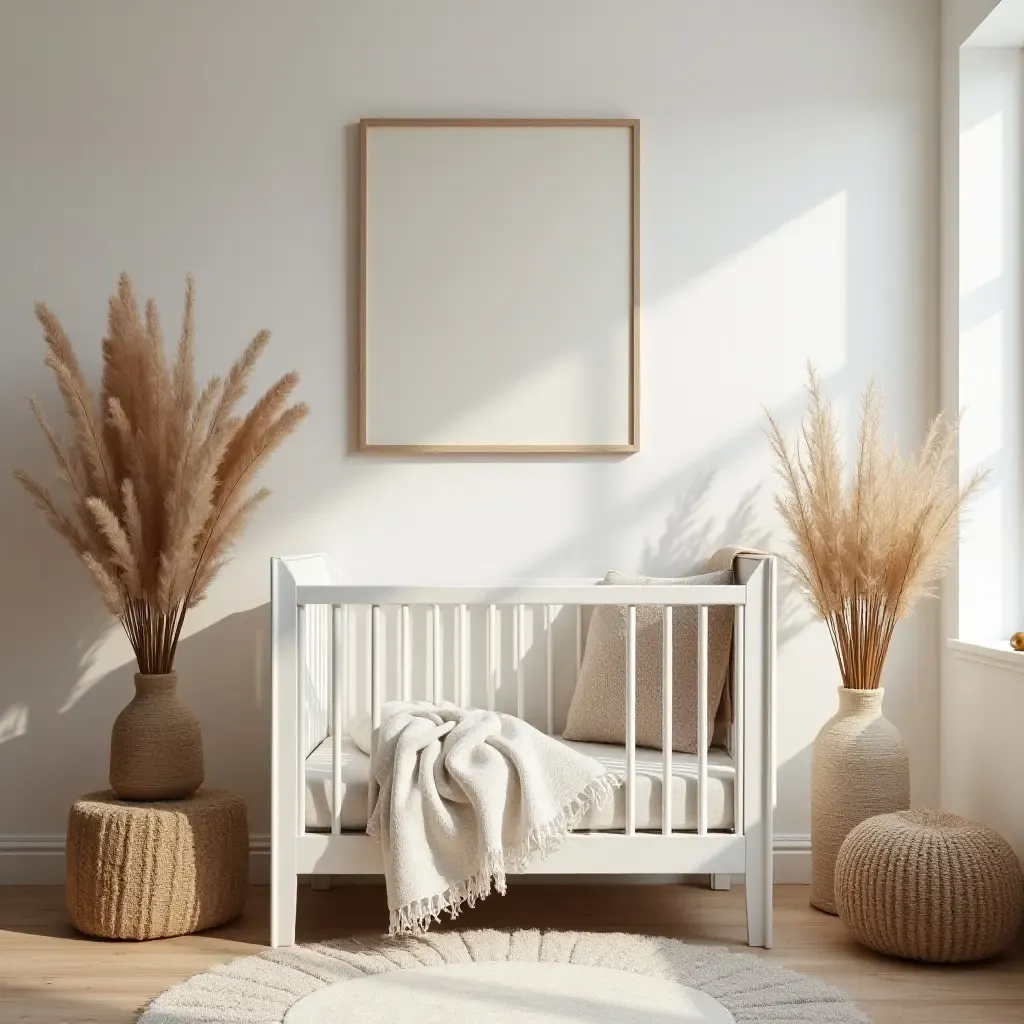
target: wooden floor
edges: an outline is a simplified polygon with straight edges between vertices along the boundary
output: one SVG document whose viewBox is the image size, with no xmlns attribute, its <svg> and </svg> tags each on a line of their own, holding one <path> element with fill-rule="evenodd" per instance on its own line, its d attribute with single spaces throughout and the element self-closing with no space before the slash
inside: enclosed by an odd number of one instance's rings
<svg viewBox="0 0 1024 1024">
<path fill-rule="evenodd" d="M 161 990 L 216 963 L 257 952 L 267 940 L 268 888 L 253 887 L 245 916 L 229 926 L 204 934 L 138 944 L 89 940 L 75 933 L 67 922 L 61 887 L 0 887 L 0 1021 L 4 1024 L 117 1024 L 134 1021 L 141 1006 Z M 983 965 L 954 968 L 920 966 L 879 957 L 853 944 L 838 920 L 809 909 L 807 887 L 782 885 L 776 889 L 775 948 L 763 954 L 777 964 L 827 980 L 845 990 L 876 1024 L 1020 1024 L 1024 1021 L 1024 940 L 1008 955 Z M 504 898 L 495 896 L 458 919 L 461 927 L 531 927 L 625 931 L 671 936 L 744 950 L 743 889 L 715 893 L 697 886 L 573 886 L 518 885 Z M 322 892 L 300 889 L 299 941 L 307 941 L 378 930 L 385 915 L 384 891 L 377 885 L 359 885 Z"/>
</svg>

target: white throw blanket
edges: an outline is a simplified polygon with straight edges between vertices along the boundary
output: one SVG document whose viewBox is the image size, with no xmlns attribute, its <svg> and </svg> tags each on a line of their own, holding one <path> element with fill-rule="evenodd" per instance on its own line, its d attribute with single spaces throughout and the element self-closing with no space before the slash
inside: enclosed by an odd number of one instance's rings
<svg viewBox="0 0 1024 1024">
<path fill-rule="evenodd" d="M 373 768 L 379 795 L 366 832 L 381 841 L 392 935 L 424 930 L 446 910 L 454 919 L 465 902 L 471 907 L 494 888 L 504 895 L 506 873 L 519 871 L 536 856 L 550 853 L 588 812 L 608 800 L 622 780 L 593 759 L 580 754 L 515 717 L 497 712 L 463 709 L 451 704 L 389 702 L 384 706 Z"/>
</svg>

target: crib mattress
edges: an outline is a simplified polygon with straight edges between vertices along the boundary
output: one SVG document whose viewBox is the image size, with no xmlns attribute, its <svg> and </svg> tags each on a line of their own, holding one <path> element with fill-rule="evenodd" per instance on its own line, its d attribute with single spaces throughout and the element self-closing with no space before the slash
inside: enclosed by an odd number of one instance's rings
<svg viewBox="0 0 1024 1024">
<path fill-rule="evenodd" d="M 365 830 L 369 768 L 369 759 L 347 736 L 342 741 L 341 827 L 344 832 Z M 305 809 L 306 829 L 312 831 L 331 831 L 332 766 L 332 740 L 328 738 L 315 748 L 306 761 L 306 794 Z M 662 753 L 657 750 L 638 748 L 636 752 L 636 829 L 641 830 L 660 830 L 662 826 Z M 708 829 L 728 830 L 733 828 L 735 764 L 726 751 L 714 747 L 708 754 Z M 673 755 L 672 828 L 679 831 L 695 831 L 697 827 L 697 755 L 677 753 Z M 619 787 L 613 801 L 586 816 L 578 827 L 578 831 L 611 831 L 625 828 L 626 787 Z M 626 766 L 625 747 L 615 745 L 559 740 L 567 746 L 597 759 L 609 770 L 625 777 Z"/>
</svg>

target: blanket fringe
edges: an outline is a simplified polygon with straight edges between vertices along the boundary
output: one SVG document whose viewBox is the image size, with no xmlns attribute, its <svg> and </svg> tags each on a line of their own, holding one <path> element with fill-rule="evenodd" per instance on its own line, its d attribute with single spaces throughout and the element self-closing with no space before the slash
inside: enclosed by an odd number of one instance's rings
<svg viewBox="0 0 1024 1024">
<path fill-rule="evenodd" d="M 620 775 L 610 772 L 593 780 L 554 818 L 530 831 L 520 844 L 508 851 L 496 850 L 487 852 L 484 863 L 479 871 L 469 878 L 449 887 L 442 893 L 407 904 L 390 912 L 389 936 L 423 933 L 434 922 L 440 922 L 442 913 L 447 913 L 452 920 L 458 917 L 465 903 L 472 909 L 478 900 L 486 899 L 492 888 L 503 896 L 506 892 L 506 874 L 521 872 L 535 857 L 544 857 L 556 850 L 587 814 L 603 806 L 625 782 Z"/>
</svg>

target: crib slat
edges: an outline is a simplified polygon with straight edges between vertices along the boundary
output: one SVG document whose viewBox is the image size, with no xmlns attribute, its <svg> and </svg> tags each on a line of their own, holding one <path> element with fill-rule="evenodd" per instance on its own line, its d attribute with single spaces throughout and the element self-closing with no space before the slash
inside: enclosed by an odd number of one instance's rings
<svg viewBox="0 0 1024 1024">
<path fill-rule="evenodd" d="M 297 694 L 298 710 L 298 735 L 300 739 L 299 762 L 297 777 L 297 816 L 296 827 L 299 834 L 305 833 L 305 796 L 306 786 L 305 763 L 309 750 L 308 725 L 306 703 L 310 685 L 307 644 L 308 624 L 307 620 L 308 612 L 307 606 L 302 605 L 298 606 L 297 626 L 298 675 L 299 683 Z"/>
<path fill-rule="evenodd" d="M 309 685 L 307 707 L 307 750 L 311 747 L 319 724 L 317 712 L 319 708 L 320 692 L 320 647 L 318 642 L 319 636 L 319 606 L 311 606 L 307 611 L 307 642 L 309 649 Z"/>
<path fill-rule="evenodd" d="M 317 717 L 316 713 L 319 701 L 319 647 L 318 642 L 319 608 L 311 605 L 307 610 L 306 632 L 308 651 L 309 683 L 307 706 L 307 749 L 311 747 L 317 724 Z"/>
<path fill-rule="evenodd" d="M 405 701 L 411 701 L 411 667 L 412 649 L 410 633 L 410 611 L 408 605 L 402 605 L 400 611 L 400 646 L 401 654 L 400 661 L 401 699 Z"/>
<path fill-rule="evenodd" d="M 697 710 L 698 726 L 698 835 L 707 835 L 708 707 L 708 606 L 702 605 L 697 608 L 698 620 L 698 706 Z"/>
<path fill-rule="evenodd" d="M 343 701 L 346 719 L 353 715 L 355 699 L 355 688 L 349 685 L 350 681 L 356 678 L 355 664 L 357 656 L 357 644 L 352 640 L 353 626 L 355 616 L 350 605 L 342 605 L 343 615 L 344 650 L 343 667 Z"/>
<path fill-rule="evenodd" d="M 487 710 L 494 712 L 495 704 L 497 685 L 498 661 L 497 655 L 498 651 L 495 627 L 496 605 L 488 605 L 486 631 L 487 681 Z"/>
<path fill-rule="evenodd" d="M 327 658 L 327 637 L 325 613 L 329 610 L 324 606 L 318 606 L 316 610 L 314 639 L 315 643 L 316 669 L 317 673 L 315 686 L 316 698 L 315 706 L 317 719 L 317 742 L 324 738 L 318 735 L 321 729 L 325 729 L 327 724 L 326 715 L 327 700 L 329 689 L 329 682 Z"/>
<path fill-rule="evenodd" d="M 442 623 L 440 606 L 435 604 L 432 608 L 432 652 L 433 656 L 432 679 L 432 699 L 435 704 L 440 703 L 443 698 L 442 657 Z"/>
<path fill-rule="evenodd" d="M 744 833 L 744 771 L 745 717 L 744 713 L 745 679 L 744 647 L 745 641 L 745 610 L 743 606 L 736 606 L 734 613 L 733 642 L 732 700 L 733 716 L 733 756 L 735 767 L 734 792 L 734 831 L 738 836 Z"/>
<path fill-rule="evenodd" d="M 627 715 L 626 738 L 626 835 L 631 836 L 635 833 L 635 821 L 636 809 L 635 805 L 636 715 L 636 606 L 631 604 L 628 608 L 627 648 Z"/>
<path fill-rule="evenodd" d="M 524 635 L 524 605 L 516 605 L 514 625 L 515 629 L 514 660 L 516 665 L 517 679 L 517 717 L 525 720 L 525 690 L 524 667 L 524 650 L 525 646 Z"/>
<path fill-rule="evenodd" d="M 663 606 L 662 695 L 663 721 L 662 738 L 663 760 L 662 797 L 662 834 L 667 835 L 672 833 L 673 730 L 673 606 Z"/>
<path fill-rule="evenodd" d="M 371 702 L 371 767 L 367 793 L 367 821 L 373 811 L 378 797 L 378 786 L 375 774 L 377 731 L 380 725 L 382 708 L 381 677 L 383 668 L 384 654 L 382 644 L 381 613 L 380 605 L 372 605 L 370 617 L 370 652 Z"/>
<path fill-rule="evenodd" d="M 462 706 L 467 708 L 471 706 L 473 698 L 472 691 L 472 622 L 466 605 L 462 605 L 460 612 L 462 623 L 461 629 L 462 659 L 462 685 L 463 691 Z"/>
<path fill-rule="evenodd" d="M 347 659 L 347 651 L 345 642 L 347 606 L 332 608 L 332 637 L 331 650 L 332 684 L 331 706 L 332 716 L 332 791 L 331 806 L 332 834 L 340 834 L 341 785 L 342 781 L 341 742 L 347 726 L 346 715 L 344 678 Z"/>
<path fill-rule="evenodd" d="M 432 663 L 431 647 L 432 641 L 431 625 L 433 612 L 427 607 L 424 625 L 423 656 L 424 660 L 422 699 L 427 700 L 432 700 L 433 696 Z"/>
<path fill-rule="evenodd" d="M 466 624 L 467 609 L 465 603 L 457 606 L 456 618 L 455 663 L 456 689 L 457 695 L 456 700 L 459 705 L 464 708 L 468 707 L 469 703 L 466 691 L 467 668 L 466 649 L 466 643 L 468 638 Z"/>
<path fill-rule="evenodd" d="M 554 672 L 553 617 L 551 605 L 545 605 L 544 610 L 544 625 L 546 640 L 546 730 L 548 735 L 554 735 Z"/>
<path fill-rule="evenodd" d="M 453 665 L 452 697 L 454 704 L 462 705 L 461 681 L 462 665 L 461 653 L 462 625 L 460 611 L 463 606 L 457 605 L 453 610 L 453 638 L 452 643 Z"/>
<path fill-rule="evenodd" d="M 380 605 L 373 605 L 371 613 L 371 719 L 374 730 L 380 725 L 383 692 L 382 679 L 384 666 L 383 633 L 381 626 L 381 609 Z"/>
</svg>

